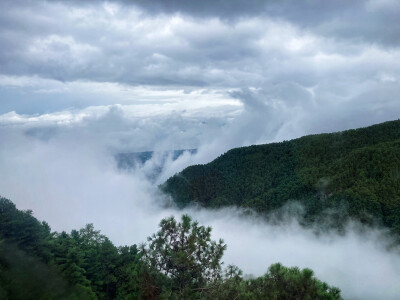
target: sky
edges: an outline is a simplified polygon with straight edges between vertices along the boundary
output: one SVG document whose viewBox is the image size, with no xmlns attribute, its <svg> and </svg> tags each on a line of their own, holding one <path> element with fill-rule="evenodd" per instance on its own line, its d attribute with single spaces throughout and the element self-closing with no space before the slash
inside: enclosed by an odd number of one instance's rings
<svg viewBox="0 0 400 300">
<path fill-rule="evenodd" d="M 399 118 L 400 112 L 399 94 L 400 90 L 400 5 L 398 0 L 341 1 L 224 1 L 139 0 L 135 1 L 53 1 L 3 0 L 0 4 L 0 127 L 5 128 L 18 126 L 38 136 L 50 138 L 61 131 L 99 126 L 98 132 L 114 140 L 106 146 L 124 152 L 200 148 L 206 144 L 213 149 L 195 162 L 207 162 L 233 147 L 291 139 L 302 135 L 356 128 Z"/>
<path fill-rule="evenodd" d="M 32 209 L 38 219 L 48 221 L 54 230 L 72 230 L 92 222 L 117 245 L 139 243 L 156 230 L 161 217 L 180 214 L 157 189 L 157 185 L 189 165 L 209 162 L 231 148 L 287 140 L 305 135 L 356 128 L 396 119 L 400 117 L 400 2 L 396 0 L 310 1 L 212 0 L 194 1 L 172 0 L 59 1 L 1 0 L 0 5 L 0 195 L 10 198 L 21 209 Z M 189 213 L 202 222 L 213 226 L 217 238 L 224 237 L 228 244 L 226 263 L 237 263 L 245 272 L 260 275 L 274 262 L 313 268 L 322 279 L 339 286 L 348 299 L 395 299 L 400 292 L 396 284 L 400 279 L 400 255 L 383 247 L 391 241 L 380 227 L 367 234 L 355 229 L 359 225 L 349 224 L 348 234 L 323 239 L 298 226 L 295 219 L 280 227 L 243 217 L 237 210 L 212 211 L 189 209 Z M 160 151 L 198 148 L 197 154 L 186 153 L 177 160 L 167 159 L 157 182 L 149 182 L 146 175 L 157 162 L 157 156 L 136 170 L 118 170 L 113 156 L 119 152 Z M 244 255 L 240 240 L 252 246 L 248 256 Z"/>
<path fill-rule="evenodd" d="M 54 1 L 2 0 L 0 6 L 0 113 L 6 119 L 13 119 L 4 115 L 11 112 L 20 115 L 44 115 L 43 120 L 54 119 L 53 114 L 64 112 L 60 118 L 73 111 L 67 118 L 71 119 L 82 110 L 120 105 L 122 110 L 142 111 L 144 105 L 152 113 L 159 110 L 180 113 L 200 109 L 211 114 L 215 108 L 242 108 L 259 100 L 262 109 L 284 114 L 289 111 L 293 128 L 283 138 L 310 133 L 357 127 L 398 118 L 400 109 L 396 97 L 399 93 L 400 3 L 396 0 L 344 1 L 238 1 L 182 1 L 178 0 L 162 1 Z"/>
</svg>

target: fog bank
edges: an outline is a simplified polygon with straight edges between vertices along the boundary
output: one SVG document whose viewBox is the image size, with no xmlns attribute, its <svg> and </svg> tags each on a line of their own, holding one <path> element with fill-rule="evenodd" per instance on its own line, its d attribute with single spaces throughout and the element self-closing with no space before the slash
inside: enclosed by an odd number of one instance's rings
<svg viewBox="0 0 400 300">
<path fill-rule="evenodd" d="M 378 228 L 361 231 L 356 223 L 348 224 L 346 234 L 342 235 L 333 232 L 317 236 L 313 230 L 301 227 L 294 216 L 285 216 L 285 222 L 274 225 L 257 216 L 245 216 L 242 211 L 231 208 L 212 210 L 189 208 L 182 211 L 175 209 L 148 179 L 145 167 L 127 171 L 119 170 L 113 156 L 113 148 L 105 145 L 103 141 L 112 142 L 112 135 L 106 130 L 104 139 L 98 141 L 94 133 L 91 139 L 85 139 L 85 130 L 94 131 L 89 127 L 81 128 L 81 135 L 72 130 L 62 130 L 56 134 L 38 135 L 25 127 L 15 126 L 0 129 L 0 139 L 7 142 L 0 145 L 0 187 L 1 195 L 11 199 L 19 209 L 32 209 L 36 217 L 49 223 L 53 230 L 61 231 L 81 228 L 91 222 L 117 245 L 145 242 L 147 236 L 156 231 L 159 221 L 166 216 L 174 215 L 178 218 L 182 213 L 188 213 L 201 224 L 213 226 L 213 238 L 224 238 L 229 247 L 223 259 L 225 265 L 236 264 L 247 274 L 262 275 L 272 263 L 280 262 L 288 266 L 310 267 L 318 278 L 341 288 L 346 299 L 395 299 L 400 293 L 400 255 L 398 249 L 386 250 L 385 246 L 391 241 L 383 230 Z M 184 162 L 190 163 L 193 158 L 189 153 L 185 153 L 179 161 L 166 163 L 164 174 L 173 173 L 179 163 L 184 167 Z"/>
</svg>

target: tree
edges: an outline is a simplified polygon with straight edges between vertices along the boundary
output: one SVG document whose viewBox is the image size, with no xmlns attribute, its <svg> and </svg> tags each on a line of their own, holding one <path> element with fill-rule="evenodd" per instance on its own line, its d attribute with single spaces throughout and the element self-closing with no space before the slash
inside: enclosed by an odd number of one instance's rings
<svg viewBox="0 0 400 300">
<path fill-rule="evenodd" d="M 304 299 L 333 300 L 341 300 L 340 289 L 330 286 L 314 277 L 313 271 L 307 268 L 302 270 L 296 267 L 292 267 L 290 268 L 282 266 L 279 262 L 270 266 L 267 273 L 263 276 L 248 281 L 247 289 L 247 293 L 251 293 L 254 298 L 252 299 L 285 299 L 289 300 Z"/>
<path fill-rule="evenodd" d="M 192 292 L 200 291 L 207 286 L 217 282 L 221 277 L 221 259 L 226 248 L 222 238 L 217 242 L 211 240 L 211 227 L 200 226 L 187 215 L 182 215 L 181 222 L 177 222 L 174 217 L 163 219 L 160 223 L 160 230 L 155 234 L 148 238 L 148 245 L 145 244 L 141 246 L 142 256 L 143 260 L 150 270 L 155 270 L 163 275 L 172 282 L 171 289 L 182 295 L 190 290 Z"/>
<path fill-rule="evenodd" d="M 11 299 L 172 299 L 221 299 L 307 299 L 336 300 L 341 299 L 340 290 L 318 280 L 310 269 L 287 268 L 279 264 L 272 265 L 264 276 L 252 279 L 244 279 L 238 267 L 229 265 L 223 273 L 221 269 L 221 259 L 226 246 L 221 239 L 218 243 L 210 239 L 211 228 L 200 226 L 185 215 L 180 223 L 172 217 L 161 221 L 159 232 L 150 237 L 148 245 L 142 245 L 140 252 L 135 245 L 116 248 L 107 237 L 101 234 L 90 224 L 79 231 L 73 229 L 72 234 L 51 232 L 49 226 L 36 220 L 30 213 L 18 211 L 13 203 L 0 197 L 0 299 Z M 33 239 L 23 232 L 32 232 Z M 43 259 L 48 252 L 50 260 Z"/>
</svg>

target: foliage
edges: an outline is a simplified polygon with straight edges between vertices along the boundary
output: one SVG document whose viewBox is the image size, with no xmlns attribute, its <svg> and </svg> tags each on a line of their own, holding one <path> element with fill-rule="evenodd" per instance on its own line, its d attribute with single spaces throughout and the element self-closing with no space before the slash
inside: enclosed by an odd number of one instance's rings
<svg viewBox="0 0 400 300">
<path fill-rule="evenodd" d="M 47 223 L 41 223 L 33 217 L 31 211 L 19 211 L 11 201 L 0 197 L 0 260 L 0 284 L 3 288 L 2 293 L 2 298 L 19 299 L 115 299 L 123 299 L 126 294 L 139 298 L 138 282 L 140 276 L 137 272 L 140 264 L 140 255 L 136 246 L 116 248 L 109 239 L 95 230 L 91 223 L 79 231 L 73 230 L 70 235 L 65 232 L 57 233 L 52 233 Z"/>
<path fill-rule="evenodd" d="M 296 267 L 289 268 L 282 266 L 279 262 L 269 267 L 268 272 L 263 276 L 253 279 L 244 280 L 237 272 L 232 276 L 226 278 L 215 292 L 210 294 L 205 298 L 212 299 L 234 299 L 253 300 L 261 299 L 278 300 L 282 299 L 289 300 L 301 299 L 308 300 L 328 300 L 341 299 L 340 290 L 316 279 L 313 275 L 313 271 L 309 269 L 305 269 L 301 270 Z"/>
<path fill-rule="evenodd" d="M 340 290 L 336 288 L 328 286 L 327 284 L 318 280 L 313 277 L 313 271 L 309 269 L 300 270 L 296 267 L 291 268 L 287 268 L 278 263 L 271 266 L 266 274 L 263 276 L 248 282 L 248 289 L 252 295 L 253 299 L 285 299 L 289 300 L 302 299 L 318 299 L 331 300 L 340 298 Z"/>
<path fill-rule="evenodd" d="M 310 223 L 321 217 L 324 210 L 331 209 L 342 212 L 334 226 L 340 226 L 348 215 L 357 218 L 363 222 L 371 222 L 370 216 L 379 219 L 396 234 L 400 234 L 400 119 L 364 128 L 329 134 L 312 135 L 289 141 L 263 145 L 257 145 L 233 149 L 208 164 L 191 166 L 167 180 L 160 188 L 168 194 L 182 207 L 194 202 L 206 207 L 218 207 L 232 205 L 251 208 L 264 214 L 281 207 L 290 200 L 298 200 L 305 208 L 304 223 Z"/>
<path fill-rule="evenodd" d="M 218 281 L 221 277 L 221 259 L 226 246 L 221 239 L 217 242 L 211 240 L 211 227 L 199 226 L 197 222 L 193 222 L 188 215 L 182 215 L 182 221 L 178 223 L 173 216 L 167 219 L 163 219 L 160 223 L 160 230 L 155 234 L 148 238 L 149 245 L 142 245 L 143 259 L 150 269 L 156 270 L 172 280 L 171 284 L 172 289 L 183 295 L 188 290 L 199 290 L 203 288 L 208 284 L 212 284 Z"/>
<path fill-rule="evenodd" d="M 0 299 L 59 299 L 68 300 L 89 299 L 260 299 L 340 299 L 340 291 L 314 278 L 311 270 L 306 269 L 301 271 L 296 268 L 286 268 L 278 264 L 271 266 L 267 274 L 258 278 L 247 280 L 243 279 L 241 271 L 235 266 L 228 266 L 223 273 L 221 259 L 226 246 L 221 239 L 218 243 L 210 239 L 211 228 L 200 226 L 187 216 L 183 216 L 181 222 L 176 222 L 174 218 L 163 219 L 160 224 L 160 231 L 149 238 L 149 244 L 142 247 L 142 254 L 135 245 L 116 248 L 107 237 L 101 234 L 90 224 L 78 231 L 56 233 L 51 231 L 49 226 L 36 220 L 30 211 L 19 211 L 11 201 L 0 197 Z M 24 233 L 29 232 L 30 236 Z"/>
<path fill-rule="evenodd" d="M 94 295 L 89 288 L 77 285 L 75 286 L 69 285 L 68 282 L 56 269 L 52 268 L 36 257 L 30 255 L 25 252 L 20 250 L 15 244 L 9 243 L 3 240 L 0 245 L 0 299 L 17 299 L 15 300 L 38 299 L 94 299 Z"/>
</svg>

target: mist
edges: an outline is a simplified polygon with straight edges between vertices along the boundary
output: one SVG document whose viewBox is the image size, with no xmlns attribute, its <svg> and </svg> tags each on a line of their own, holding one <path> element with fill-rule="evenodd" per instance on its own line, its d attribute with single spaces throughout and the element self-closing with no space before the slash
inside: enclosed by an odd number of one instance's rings
<svg viewBox="0 0 400 300">
<path fill-rule="evenodd" d="M 343 235 L 333 231 L 326 232 L 322 235 L 317 235 L 314 228 L 305 228 L 299 225 L 297 217 L 287 214 L 279 224 L 271 223 L 259 216 L 244 216 L 240 210 L 230 209 L 225 209 L 212 212 L 203 210 L 190 213 L 201 222 L 213 226 L 213 237 L 223 237 L 228 246 L 224 259 L 227 264 L 234 264 L 240 267 L 246 274 L 262 275 L 272 263 L 280 262 L 288 266 L 297 266 L 301 268 L 311 268 L 320 279 L 340 288 L 345 299 L 396 299 L 400 291 L 398 284 L 400 277 L 400 254 L 399 249 L 387 250 L 387 246 L 391 243 L 391 239 L 383 229 L 375 228 L 365 228 L 357 222 L 348 222 Z"/>
<path fill-rule="evenodd" d="M 139 151 L 154 144 L 154 149 L 184 148 L 192 140 L 182 137 L 183 143 L 168 144 L 168 140 L 175 136 L 179 138 L 179 124 L 185 124 L 190 137 L 198 130 L 196 126 L 189 126 L 196 118 L 195 114 L 178 119 L 173 113 L 150 118 L 127 118 L 119 107 L 113 106 L 100 116 L 86 116 L 75 122 L 32 122 L 33 116 L 20 116 L 25 122 L 12 124 L 3 122 L 0 132 L 0 187 L 1 195 L 13 201 L 19 209 L 32 209 L 35 217 L 48 222 L 54 231 L 78 229 L 91 222 L 117 245 L 129 245 L 146 241 L 146 237 L 157 231 L 158 223 L 162 218 L 173 215 L 179 218 L 182 214 L 187 213 L 202 224 L 212 226 L 214 239 L 223 238 L 228 246 L 223 260 L 225 265 L 236 264 L 248 275 L 257 276 L 264 274 L 272 263 L 280 262 L 288 266 L 307 267 L 313 269 L 317 277 L 341 289 L 346 299 L 395 299 L 400 293 L 400 249 L 387 248 L 392 239 L 383 228 L 364 228 L 356 222 L 350 222 L 346 225 L 344 235 L 331 231 L 318 236 L 314 228 L 305 228 L 299 225 L 297 214 L 286 213 L 281 222 L 270 222 L 261 216 L 249 215 L 238 209 L 232 208 L 209 210 L 193 207 L 178 211 L 169 199 L 158 191 L 157 185 L 176 172 L 193 163 L 208 162 L 231 147 L 268 139 L 276 139 L 284 127 L 279 125 L 271 114 L 269 131 L 261 130 L 252 137 L 244 135 L 239 123 L 247 122 L 249 128 L 259 120 L 251 122 L 249 108 L 245 107 L 240 114 L 233 113 L 231 121 L 209 116 L 206 126 L 207 138 L 198 134 L 194 144 L 198 149 L 197 154 L 186 152 L 174 162 L 170 156 L 164 164 L 162 172 L 154 183 L 147 178 L 152 167 L 159 164 L 159 158 L 155 155 L 153 159 L 134 169 L 124 170 L 118 169 L 113 155 L 119 151 Z M 165 136 L 153 134 L 163 126 L 167 126 L 169 134 Z M 228 133 L 219 141 L 211 132 Z"/>
</svg>

